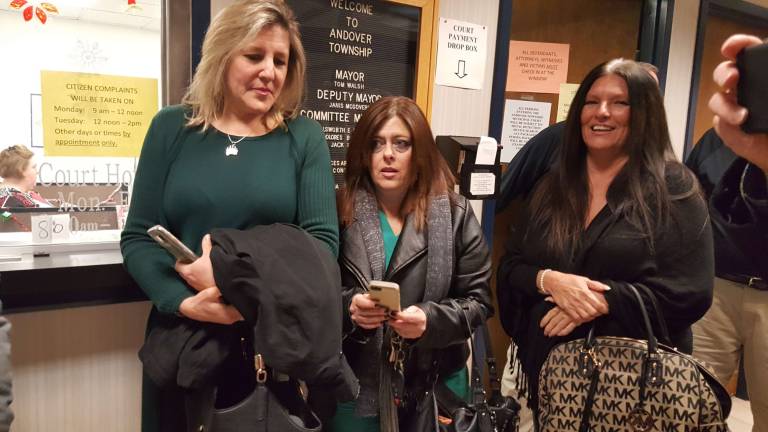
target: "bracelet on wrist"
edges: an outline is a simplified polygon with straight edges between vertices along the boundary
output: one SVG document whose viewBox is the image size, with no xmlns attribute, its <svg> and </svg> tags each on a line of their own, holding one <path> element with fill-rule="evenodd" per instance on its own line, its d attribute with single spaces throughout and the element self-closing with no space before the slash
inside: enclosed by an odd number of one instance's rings
<svg viewBox="0 0 768 432">
<path fill-rule="evenodd" d="M 544 282 L 544 278 L 547 273 L 551 271 L 551 269 L 545 269 L 540 272 L 539 277 L 538 284 L 538 288 L 541 293 L 549 295 L 550 293 L 545 289 Z"/>
</svg>

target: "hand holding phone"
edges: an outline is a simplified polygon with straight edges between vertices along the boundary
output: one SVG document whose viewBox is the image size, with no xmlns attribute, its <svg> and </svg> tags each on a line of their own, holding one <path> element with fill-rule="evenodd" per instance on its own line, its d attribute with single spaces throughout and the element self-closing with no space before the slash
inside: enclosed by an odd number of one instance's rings
<svg viewBox="0 0 768 432">
<path fill-rule="evenodd" d="M 721 89 L 712 95 L 709 102 L 709 107 L 715 115 L 713 119 L 714 128 L 721 139 L 736 155 L 749 161 L 768 174 L 768 132 L 758 133 L 765 125 L 760 125 L 765 115 L 765 110 L 768 97 L 764 96 L 752 102 L 743 99 L 754 99 L 756 91 L 765 92 L 767 74 L 761 74 L 760 66 L 766 53 L 765 43 L 760 38 L 751 35 L 737 34 L 729 37 L 722 45 L 721 52 L 726 60 L 717 65 L 713 73 L 714 82 Z M 741 63 L 742 73 L 737 68 Z M 743 56 L 739 62 L 739 55 Z M 736 89 L 739 94 L 734 94 Z"/>
<path fill-rule="evenodd" d="M 171 233 L 161 225 L 155 225 L 147 230 L 147 232 L 156 242 L 170 253 L 179 261 L 186 264 L 194 262 L 199 257 L 187 247 Z"/>
<path fill-rule="evenodd" d="M 174 267 L 178 274 L 184 279 L 186 283 L 197 291 L 201 291 L 205 289 L 216 285 L 210 254 L 212 249 L 212 242 L 210 238 L 210 234 L 206 234 L 201 241 L 201 256 L 192 263 L 184 263 L 177 261 Z"/>
<path fill-rule="evenodd" d="M 392 312 L 400 312 L 401 308 L 400 301 L 399 284 L 392 282 L 373 280 L 369 282 L 368 288 L 370 299 Z"/>
</svg>

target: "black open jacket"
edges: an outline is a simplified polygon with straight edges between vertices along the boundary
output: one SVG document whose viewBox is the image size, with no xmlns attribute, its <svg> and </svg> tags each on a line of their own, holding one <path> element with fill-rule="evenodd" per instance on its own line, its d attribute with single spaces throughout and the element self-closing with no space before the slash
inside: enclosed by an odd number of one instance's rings
<svg viewBox="0 0 768 432">
<path fill-rule="evenodd" d="M 420 299 L 414 304 L 424 310 L 427 317 L 427 327 L 421 338 L 410 342 L 411 350 L 411 359 L 406 366 L 407 375 L 432 372 L 436 367 L 442 375 L 456 371 L 466 364 L 468 353 L 466 341 L 470 336 L 468 325 L 464 318 L 465 312 L 472 330 L 484 322 L 493 314 L 490 292 L 491 263 L 487 246 L 480 227 L 466 198 L 453 195 L 451 204 L 454 251 L 442 251 L 454 254 L 452 282 L 449 291 L 436 294 L 433 298 L 425 298 L 424 294 L 426 281 L 428 248 L 425 233 L 417 231 L 411 218 L 407 218 L 383 279 L 400 284 L 402 308 L 410 306 L 405 299 L 409 297 Z M 341 252 L 340 261 L 343 290 L 344 331 L 347 336 L 344 342 L 344 353 L 357 374 L 379 361 L 373 358 L 361 358 L 357 355 L 360 343 L 372 343 L 371 332 L 354 326 L 349 314 L 349 307 L 352 297 L 356 294 L 365 292 L 372 277 L 363 239 L 363 233 L 359 224 L 353 222 L 341 232 Z M 456 305 L 452 304 L 449 299 L 456 300 Z M 457 305 L 465 311 L 457 310 Z"/>
<path fill-rule="evenodd" d="M 597 334 L 645 339 L 639 307 L 627 284 L 631 283 L 638 289 L 648 310 L 653 312 L 656 304 L 669 329 L 671 341 L 664 341 L 690 353 L 690 326 L 702 316 L 711 305 L 713 285 L 713 256 L 712 237 L 706 204 L 699 193 L 671 202 L 669 225 L 655 234 L 655 250 L 651 250 L 645 238 L 622 214 L 620 204 L 622 195 L 619 177 L 608 190 L 607 203 L 588 227 L 581 240 L 581 247 L 573 253 L 573 259 L 553 255 L 546 250 L 541 229 L 530 223 L 530 214 L 526 213 L 523 223 L 512 233 L 498 271 L 497 285 L 501 324 L 518 346 L 518 358 L 528 381 L 529 405 L 535 408 L 539 371 L 549 352 L 556 344 L 584 337 L 591 323 L 582 324 L 566 337 L 545 337 L 538 323 L 554 305 L 543 300 L 546 296 L 538 292 L 535 279 L 539 270 L 550 269 L 584 276 L 611 286 L 605 297 L 609 305 L 609 314 L 595 320 Z M 669 163 L 667 171 L 667 188 L 673 196 L 690 190 L 692 179 L 684 179 L 681 164 Z M 660 327 L 654 322 L 655 333 L 660 335 Z"/>
</svg>

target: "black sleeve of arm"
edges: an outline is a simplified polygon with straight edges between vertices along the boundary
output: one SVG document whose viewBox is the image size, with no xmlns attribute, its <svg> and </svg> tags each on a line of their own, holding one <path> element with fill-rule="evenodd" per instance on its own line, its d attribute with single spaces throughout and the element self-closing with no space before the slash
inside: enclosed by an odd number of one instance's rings
<svg viewBox="0 0 768 432">
<path fill-rule="evenodd" d="M 349 309 L 351 305 L 352 298 L 357 294 L 365 294 L 365 289 L 358 284 L 354 277 L 342 270 L 342 326 L 343 334 L 346 335 L 353 333 L 360 333 L 360 336 L 365 336 L 373 334 L 373 330 L 369 331 L 359 327 L 352 321 Z"/>
<path fill-rule="evenodd" d="M 718 226 L 725 231 L 725 235 L 730 243 L 741 251 L 744 259 L 752 261 L 752 268 L 757 269 L 761 278 L 768 280 L 768 176 L 756 166 L 740 158 L 731 165 L 714 191 L 711 200 L 712 217 L 718 220 Z"/>
<path fill-rule="evenodd" d="M 741 193 L 753 221 L 755 235 L 751 237 L 755 243 L 754 255 L 757 261 L 757 268 L 765 269 L 761 277 L 768 281 L 768 173 L 764 172 L 756 166 L 752 164 L 748 164 L 742 179 Z"/>
<path fill-rule="evenodd" d="M 562 138 L 564 127 L 564 121 L 547 127 L 527 142 L 509 163 L 506 170 L 502 176 L 499 196 L 496 203 L 496 211 L 502 211 L 512 201 L 526 198 L 533 190 L 536 184 L 549 170 L 555 161 Z"/>
<path fill-rule="evenodd" d="M 711 139 L 713 139 L 710 134 L 715 134 L 714 129 L 710 129 L 702 136 L 700 140 L 696 143 L 685 161 L 685 165 L 698 177 L 700 173 L 701 166 L 703 161 L 711 151 L 710 147 L 712 147 L 710 143 Z M 717 138 L 716 134 L 713 138 Z"/>
<path fill-rule="evenodd" d="M 523 313 L 527 306 L 532 304 L 542 297 L 536 286 L 536 276 L 541 268 L 526 261 L 523 255 L 524 240 L 528 223 L 527 216 L 517 226 L 513 227 L 506 245 L 506 251 L 499 264 L 496 287 L 499 307 L 499 316 L 502 326 L 507 334 L 513 337 L 527 325 L 522 319 Z"/>
<path fill-rule="evenodd" d="M 622 322 L 625 329 L 633 328 L 640 331 L 637 324 L 643 321 L 636 299 L 629 289 L 627 283 L 634 284 L 643 298 L 645 306 L 654 322 L 653 314 L 657 303 L 671 335 L 679 334 L 703 316 L 710 306 L 712 301 L 714 270 L 713 238 L 705 201 L 697 194 L 672 203 L 670 227 L 657 235 L 655 256 L 649 257 L 651 264 L 645 274 L 634 280 L 616 281 L 602 280 L 612 288 L 604 294 L 609 306 L 610 319 Z M 660 327 L 656 322 L 654 330 L 659 333 Z"/>
</svg>

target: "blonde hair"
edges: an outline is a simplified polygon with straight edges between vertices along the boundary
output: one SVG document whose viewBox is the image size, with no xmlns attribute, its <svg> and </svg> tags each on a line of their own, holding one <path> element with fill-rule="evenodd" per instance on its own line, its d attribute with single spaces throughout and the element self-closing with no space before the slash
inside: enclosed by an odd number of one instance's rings
<svg viewBox="0 0 768 432">
<path fill-rule="evenodd" d="M 289 33 L 290 47 L 286 79 L 283 88 L 274 104 L 266 114 L 265 120 L 272 120 L 276 124 L 297 116 L 303 99 L 306 61 L 298 25 L 292 11 L 283 0 L 238 0 L 218 13 L 212 21 L 208 29 L 203 43 L 201 60 L 197 68 L 190 86 L 182 101 L 192 109 L 188 121 L 187 126 L 201 126 L 205 131 L 214 120 L 223 114 L 227 85 L 226 74 L 234 55 L 254 40 L 261 31 L 270 26 L 277 25 L 285 29 Z"/>
<path fill-rule="evenodd" d="M 4 179 L 12 178 L 15 179 L 21 178 L 27 165 L 34 155 L 34 153 L 23 145 L 15 145 L 5 149 L 0 152 L 0 176 Z"/>
</svg>

